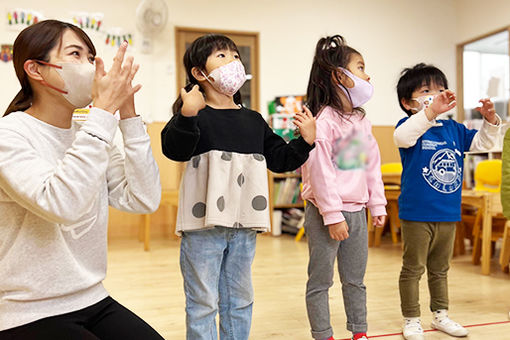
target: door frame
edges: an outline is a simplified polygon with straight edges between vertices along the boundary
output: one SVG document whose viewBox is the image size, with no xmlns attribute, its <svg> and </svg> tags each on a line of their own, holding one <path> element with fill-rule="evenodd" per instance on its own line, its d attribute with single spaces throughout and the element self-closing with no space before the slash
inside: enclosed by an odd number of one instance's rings
<svg viewBox="0 0 510 340">
<path fill-rule="evenodd" d="M 505 26 L 505 27 L 489 32 L 474 38 L 468 40 L 463 42 L 456 45 L 456 61 L 457 75 L 456 79 L 457 83 L 457 121 L 461 122 L 465 120 L 464 101 L 463 70 L 463 58 L 464 46 L 474 42 L 505 31 L 508 31 L 510 37 L 510 26 Z M 510 99 L 508 105 L 508 111 L 510 115 Z M 509 58 L 510 56 L 510 38 L 509 40 Z"/>
</svg>

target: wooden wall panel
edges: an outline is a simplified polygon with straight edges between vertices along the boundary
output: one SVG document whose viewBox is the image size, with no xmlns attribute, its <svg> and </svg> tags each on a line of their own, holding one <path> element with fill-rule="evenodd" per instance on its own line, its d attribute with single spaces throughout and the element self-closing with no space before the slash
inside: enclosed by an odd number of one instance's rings
<svg viewBox="0 0 510 340">
<path fill-rule="evenodd" d="M 381 154 L 381 163 L 400 162 L 400 156 L 397 148 L 393 141 L 394 126 L 373 126 L 373 133 L 378 143 Z"/>
</svg>

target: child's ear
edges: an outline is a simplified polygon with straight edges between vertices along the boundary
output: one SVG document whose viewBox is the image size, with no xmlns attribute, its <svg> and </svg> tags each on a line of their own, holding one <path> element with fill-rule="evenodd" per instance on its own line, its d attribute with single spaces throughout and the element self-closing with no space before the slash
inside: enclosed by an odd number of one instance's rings
<svg viewBox="0 0 510 340">
<path fill-rule="evenodd" d="M 403 105 L 406 110 L 411 110 L 413 108 L 410 104 L 411 100 L 405 99 L 407 98 L 402 98 L 401 100 L 401 104 Z"/>
<path fill-rule="evenodd" d="M 206 77 L 201 69 L 197 67 L 193 67 L 191 71 L 192 74 L 195 79 L 200 82 L 206 80 Z"/>
<path fill-rule="evenodd" d="M 337 85 L 341 84 L 345 87 L 347 88 L 351 88 L 355 85 L 351 78 L 346 75 L 342 70 L 336 70 L 331 73 L 331 75 L 333 83 L 337 84 Z"/>
</svg>

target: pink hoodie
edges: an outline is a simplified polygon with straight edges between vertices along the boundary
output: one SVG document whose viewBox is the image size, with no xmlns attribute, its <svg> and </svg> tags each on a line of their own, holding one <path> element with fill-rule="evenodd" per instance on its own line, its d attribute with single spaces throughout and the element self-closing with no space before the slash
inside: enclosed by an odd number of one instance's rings
<svg viewBox="0 0 510 340">
<path fill-rule="evenodd" d="M 386 201 L 380 167 L 380 152 L 376 141 L 372 134 L 371 125 L 367 118 L 356 114 L 342 119 L 329 105 L 323 109 L 318 116 L 316 123 L 317 129 L 315 147 L 310 153 L 308 160 L 302 167 L 303 189 L 302 197 L 315 205 L 323 217 L 325 226 L 345 221 L 342 211 L 354 212 L 359 211 L 365 207 L 369 208 L 372 216 L 386 215 Z"/>
</svg>

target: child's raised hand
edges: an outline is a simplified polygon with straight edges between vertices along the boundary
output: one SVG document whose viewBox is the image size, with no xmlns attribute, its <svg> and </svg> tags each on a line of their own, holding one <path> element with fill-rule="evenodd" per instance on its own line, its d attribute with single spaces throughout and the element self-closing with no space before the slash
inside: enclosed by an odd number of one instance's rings
<svg viewBox="0 0 510 340">
<path fill-rule="evenodd" d="M 498 121 L 494 107 L 494 103 L 488 98 L 479 100 L 481 104 L 481 106 L 475 108 L 488 122 L 494 125 L 497 125 Z"/>
<path fill-rule="evenodd" d="M 432 103 L 429 107 L 424 110 L 429 120 L 435 119 L 439 115 L 452 109 L 456 106 L 456 96 L 454 92 L 449 90 L 446 90 L 435 97 Z"/>
<path fill-rule="evenodd" d="M 312 114 L 310 110 L 304 105 L 304 112 L 298 112 L 294 117 L 294 123 L 298 128 L 300 133 L 303 138 L 309 145 L 313 145 L 316 135 L 316 128 L 315 119 Z"/>
<path fill-rule="evenodd" d="M 198 85 L 194 85 L 188 93 L 185 88 L 181 88 L 181 97 L 183 101 L 183 105 L 181 111 L 181 115 L 188 117 L 196 116 L 200 110 L 206 106 L 205 100 L 203 95 L 200 91 Z"/>
<path fill-rule="evenodd" d="M 344 219 L 344 221 L 337 223 L 329 225 L 328 226 L 329 233 L 331 238 L 335 240 L 341 241 L 347 239 L 349 236 L 348 230 L 349 228 L 347 223 Z"/>
</svg>

